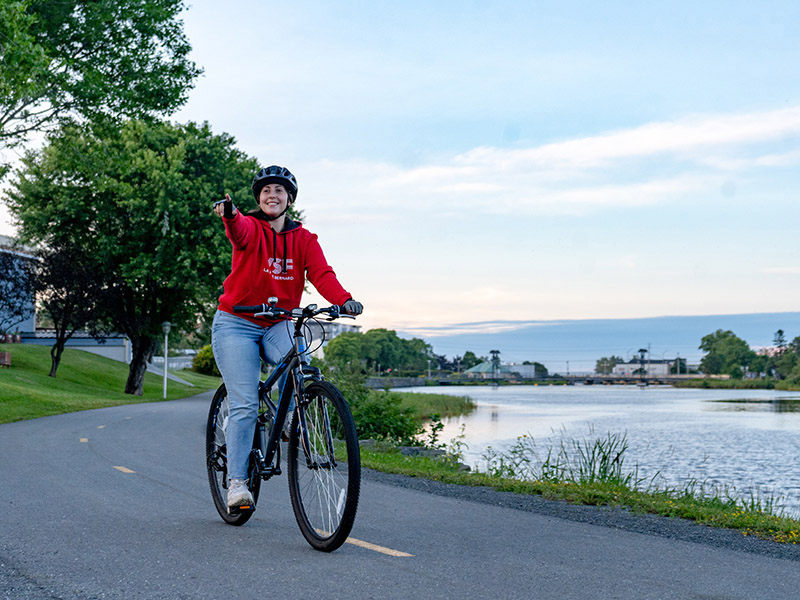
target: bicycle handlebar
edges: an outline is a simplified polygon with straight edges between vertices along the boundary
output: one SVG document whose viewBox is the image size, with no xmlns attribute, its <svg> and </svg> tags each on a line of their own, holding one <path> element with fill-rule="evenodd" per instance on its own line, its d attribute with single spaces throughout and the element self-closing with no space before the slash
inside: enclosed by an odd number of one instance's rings
<svg viewBox="0 0 800 600">
<path fill-rule="evenodd" d="M 355 319 L 355 316 L 343 313 L 340 306 L 334 305 L 328 307 L 318 308 L 316 304 L 311 304 L 304 308 L 299 307 L 292 310 L 288 310 L 269 304 L 263 304 L 259 305 L 234 305 L 232 310 L 236 313 L 254 313 L 254 316 L 264 316 L 272 318 L 276 318 L 282 316 L 288 316 L 293 319 L 302 318 L 310 318 L 323 313 L 327 314 L 331 321 L 337 318 L 348 318 Z"/>
</svg>

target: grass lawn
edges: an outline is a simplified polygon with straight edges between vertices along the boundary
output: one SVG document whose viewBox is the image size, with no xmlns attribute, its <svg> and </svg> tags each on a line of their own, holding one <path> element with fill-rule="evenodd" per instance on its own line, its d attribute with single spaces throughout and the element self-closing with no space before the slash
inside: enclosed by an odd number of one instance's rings
<svg viewBox="0 0 800 600">
<path fill-rule="evenodd" d="M 440 418 L 452 417 L 470 413 L 478 406 L 467 396 L 458 396 L 443 394 L 394 391 L 389 393 L 400 397 L 402 406 L 411 408 L 417 418 L 426 419 L 437 413 Z M 374 394 L 381 394 L 387 392 L 373 391 Z"/>
<path fill-rule="evenodd" d="M 0 368 L 0 423 L 4 423 L 75 411 L 119 405 L 162 400 L 163 378 L 151 373 L 145 373 L 143 396 L 135 396 L 123 394 L 129 365 L 80 350 L 66 349 L 63 354 L 56 378 L 49 377 L 50 363 L 50 347 L 21 344 L 0 344 L 0 351 L 11 351 L 11 369 Z M 197 394 L 217 387 L 220 382 L 219 378 L 206 376 L 188 371 L 180 371 L 174 374 L 196 386 L 188 386 L 169 380 L 167 399 L 177 399 Z"/>
</svg>

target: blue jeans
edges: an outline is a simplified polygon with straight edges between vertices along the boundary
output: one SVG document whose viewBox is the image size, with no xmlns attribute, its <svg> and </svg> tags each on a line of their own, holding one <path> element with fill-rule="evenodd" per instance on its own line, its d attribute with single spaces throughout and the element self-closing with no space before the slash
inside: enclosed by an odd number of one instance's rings
<svg viewBox="0 0 800 600">
<path fill-rule="evenodd" d="M 226 433 L 228 478 L 247 479 L 249 456 L 253 441 L 258 411 L 258 385 L 260 378 L 261 359 L 275 366 L 293 346 L 292 321 L 281 321 L 270 327 L 266 328 L 234 315 L 218 310 L 214 317 L 212 327 L 212 348 L 216 363 L 226 386 L 230 409 Z M 278 385 L 282 390 L 285 380 L 285 376 Z"/>
</svg>

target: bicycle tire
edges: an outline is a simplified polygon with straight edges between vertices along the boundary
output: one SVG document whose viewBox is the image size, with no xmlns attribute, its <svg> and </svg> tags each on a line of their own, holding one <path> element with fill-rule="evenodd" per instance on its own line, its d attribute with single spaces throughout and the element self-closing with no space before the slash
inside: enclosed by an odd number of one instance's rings
<svg viewBox="0 0 800 600">
<path fill-rule="evenodd" d="M 252 515 L 254 511 L 243 511 L 232 515 L 227 512 L 227 464 L 225 432 L 229 410 L 226 388 L 223 383 L 217 390 L 210 406 L 206 430 L 206 463 L 209 484 L 214 504 L 221 518 L 228 524 L 239 526 L 247 522 Z M 251 456 L 248 472 L 249 476 L 248 487 L 253 495 L 254 505 L 258 501 L 261 479 L 256 473 L 254 461 Z"/>
<path fill-rule="evenodd" d="M 353 526 L 359 499 L 361 474 L 359 446 L 353 416 L 340 391 L 328 382 L 313 382 L 306 387 L 304 396 L 306 426 L 308 431 L 312 460 L 310 466 L 301 440 L 298 409 L 294 414 L 288 446 L 288 478 L 291 501 L 296 520 L 303 535 L 314 549 L 329 552 L 335 550 L 345 542 Z M 332 451 L 336 461 L 328 460 Z"/>
</svg>

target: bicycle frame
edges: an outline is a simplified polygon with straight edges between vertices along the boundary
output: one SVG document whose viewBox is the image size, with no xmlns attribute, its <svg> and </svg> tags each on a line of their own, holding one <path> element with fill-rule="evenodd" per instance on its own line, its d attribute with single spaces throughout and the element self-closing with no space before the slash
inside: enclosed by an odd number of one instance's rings
<svg viewBox="0 0 800 600">
<path fill-rule="evenodd" d="M 259 383 L 259 404 L 274 414 L 273 426 L 268 439 L 265 439 L 265 428 L 266 420 L 260 413 L 257 428 L 260 449 L 256 448 L 257 456 L 257 473 L 265 480 L 281 473 L 279 463 L 272 465 L 274 457 L 278 451 L 280 438 L 291 401 L 292 395 L 295 395 L 295 409 L 299 415 L 301 441 L 308 465 L 313 465 L 303 403 L 302 399 L 307 377 L 316 380 L 323 380 L 320 370 L 308 364 L 306 340 L 302 330 L 306 318 L 300 317 L 295 321 L 294 346 L 282 359 L 267 379 Z M 288 376 L 281 392 L 277 407 L 273 404 L 269 393 L 285 373 L 292 374 L 291 381 Z M 331 464 L 335 464 L 335 460 L 330 456 Z"/>
</svg>

